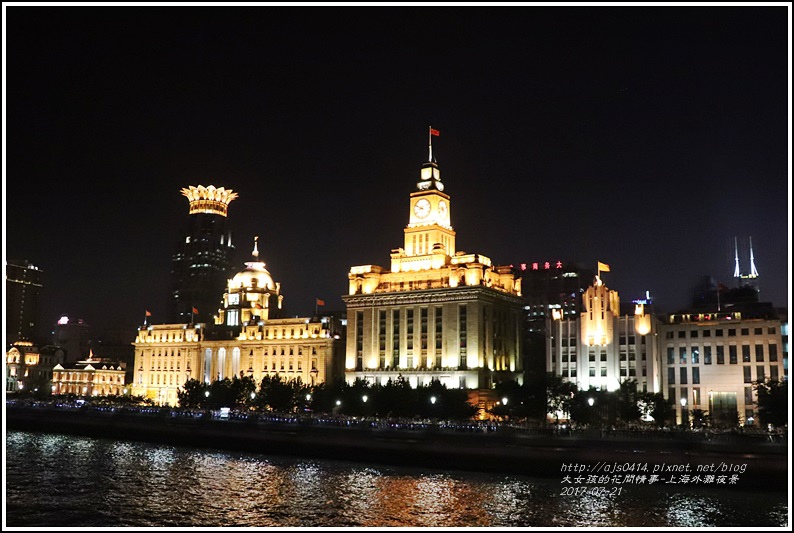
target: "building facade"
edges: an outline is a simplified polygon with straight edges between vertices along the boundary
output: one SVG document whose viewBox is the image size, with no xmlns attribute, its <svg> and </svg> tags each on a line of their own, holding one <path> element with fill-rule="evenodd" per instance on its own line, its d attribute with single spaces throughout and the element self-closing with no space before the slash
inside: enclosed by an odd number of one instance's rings
<svg viewBox="0 0 794 533">
<path fill-rule="evenodd" d="M 71 394 L 90 397 L 103 396 L 120 396 L 126 394 L 125 371 L 125 365 L 121 362 L 105 358 L 96 358 L 91 351 L 87 359 L 66 365 L 57 364 L 52 370 L 52 393 L 56 395 Z"/>
<path fill-rule="evenodd" d="M 451 201 L 443 186 L 438 165 L 432 159 L 432 145 L 429 160 L 421 167 L 419 184 L 409 198 L 409 221 L 404 230 L 403 247 L 392 250 L 390 271 L 376 265 L 353 266 L 349 273 L 349 293 L 342 297 L 346 306 L 348 323 L 345 362 L 345 379 L 350 383 L 360 378 L 372 383 L 384 383 L 402 376 L 415 387 L 437 379 L 450 388 L 461 388 L 480 391 L 476 400 L 482 407 L 488 392 L 499 380 L 522 380 L 521 365 L 523 306 L 520 281 L 511 267 L 494 266 L 489 258 L 481 254 L 456 250 L 456 234 L 451 224 Z"/>
<path fill-rule="evenodd" d="M 18 341 L 34 342 L 39 310 L 39 299 L 42 288 L 42 281 L 43 271 L 25 260 L 8 260 L 6 264 L 6 310 L 4 318 L 5 328 L 6 349 L 10 348 L 10 345 Z"/>
<path fill-rule="evenodd" d="M 343 378 L 343 357 L 344 327 L 341 319 L 330 317 L 277 318 L 283 299 L 279 283 L 275 282 L 261 260 L 255 241 L 252 261 L 246 263 L 246 268 L 232 277 L 222 297 L 223 307 L 217 311 L 217 318 L 213 324 L 197 323 L 146 325 L 139 328 L 134 342 L 135 352 L 134 379 L 130 389 L 133 395 L 146 397 L 161 405 L 178 405 L 178 392 L 190 378 L 208 383 L 227 378 L 251 376 L 257 384 L 266 376 L 278 376 L 287 380 L 299 378 L 303 384 L 317 385 Z"/>
<path fill-rule="evenodd" d="M 624 380 L 637 380 L 638 390 L 662 394 L 674 404 L 677 424 L 691 424 L 696 413 L 709 416 L 715 423 L 736 424 L 752 424 L 757 410 L 757 395 L 752 384 L 768 379 L 783 380 L 787 375 L 787 319 L 782 320 L 768 303 L 730 304 L 731 312 L 700 309 L 657 316 L 646 302 L 635 301 L 632 314 L 621 308 L 617 291 L 610 291 L 598 276 L 582 297 L 582 311 L 577 318 L 565 318 L 560 307 L 552 307 L 547 323 L 546 369 L 583 389 L 616 390 Z"/>
<path fill-rule="evenodd" d="M 27 389 L 35 391 L 37 387 L 51 387 L 53 367 L 64 361 L 64 353 L 58 346 L 48 345 L 40 349 L 32 343 L 27 341 L 18 341 L 6 352 L 6 392 L 15 392 Z"/>
<path fill-rule="evenodd" d="M 168 321 L 185 323 L 200 322 L 212 323 L 227 281 L 234 271 L 234 249 L 231 232 L 227 226 L 228 205 L 239 196 L 233 191 L 211 185 L 206 187 L 200 185 L 182 189 L 182 194 L 189 199 L 189 216 L 172 259 L 171 282 L 171 293 Z"/>
<path fill-rule="evenodd" d="M 650 310 L 640 303 L 633 306 L 633 314 L 622 314 L 618 293 L 605 285 L 600 276 L 596 276 L 593 283 L 582 295 L 582 311 L 576 316 L 566 316 L 560 307 L 553 307 L 547 321 L 546 369 L 554 374 L 577 384 L 579 389 L 586 390 L 592 387 L 601 390 L 613 391 L 618 389 L 623 381 L 636 380 L 638 390 L 646 392 L 661 392 L 661 376 L 663 371 L 657 343 L 659 322 Z"/>
<path fill-rule="evenodd" d="M 664 390 L 666 397 L 674 401 L 678 421 L 690 419 L 693 410 L 705 411 L 712 420 L 728 423 L 752 423 L 757 407 L 757 395 L 753 388 L 753 382 L 767 379 L 782 380 L 786 374 L 784 367 L 784 349 L 781 320 L 774 315 L 764 314 L 754 316 L 746 311 L 700 312 L 670 314 L 660 329 L 660 344 L 665 357 Z"/>
</svg>

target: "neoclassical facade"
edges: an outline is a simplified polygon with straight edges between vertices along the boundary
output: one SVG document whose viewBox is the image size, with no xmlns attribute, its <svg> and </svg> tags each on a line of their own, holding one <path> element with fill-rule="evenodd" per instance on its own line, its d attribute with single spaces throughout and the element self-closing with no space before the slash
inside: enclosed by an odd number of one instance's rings
<svg viewBox="0 0 794 533">
<path fill-rule="evenodd" d="M 136 353 L 132 394 L 146 397 L 162 405 L 178 405 L 177 393 L 187 380 L 194 379 L 208 383 L 226 378 L 251 376 L 258 384 L 264 376 L 278 375 L 287 380 L 298 378 L 305 384 L 314 385 L 342 378 L 343 336 L 344 329 L 341 320 L 331 317 L 277 318 L 283 299 L 280 288 L 260 260 L 255 240 L 252 262 L 246 262 L 246 268 L 231 279 L 223 298 L 223 309 L 219 310 L 214 323 L 145 325 L 139 328 L 134 344 Z"/>
<path fill-rule="evenodd" d="M 344 296 L 348 320 L 345 365 L 345 376 L 349 383 L 360 377 L 371 383 L 384 383 L 399 376 L 408 379 L 413 387 L 425 384 L 436 378 L 448 387 L 488 391 L 497 381 L 513 379 L 521 381 L 522 300 L 520 283 L 511 267 L 494 266 L 488 256 L 456 250 L 456 234 L 451 224 L 451 199 L 444 189 L 438 165 L 433 159 L 431 146 L 429 160 L 421 167 L 419 183 L 409 197 L 409 223 L 404 229 L 404 245 L 392 251 L 390 271 L 376 265 L 353 266 L 349 272 L 349 294 Z"/>
<path fill-rule="evenodd" d="M 81 396 L 99 396 L 122 395 L 126 394 L 125 379 L 126 366 L 122 363 L 104 358 L 96 358 L 91 351 L 87 359 L 63 366 L 59 363 L 52 369 L 52 393 L 57 395 L 64 394 L 73 394 Z"/>
<path fill-rule="evenodd" d="M 57 364 L 63 363 L 65 355 L 62 349 L 53 345 L 45 346 L 40 349 L 29 341 L 18 341 L 6 352 L 6 392 L 15 392 L 21 390 L 35 388 L 41 386 L 51 386 L 53 374 L 53 367 Z"/>
</svg>

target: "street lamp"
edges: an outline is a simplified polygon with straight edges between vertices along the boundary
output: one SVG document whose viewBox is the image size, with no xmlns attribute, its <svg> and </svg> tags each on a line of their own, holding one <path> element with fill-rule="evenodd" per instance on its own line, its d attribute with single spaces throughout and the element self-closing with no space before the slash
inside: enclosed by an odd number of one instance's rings
<svg viewBox="0 0 794 533">
<path fill-rule="evenodd" d="M 594 398 L 590 397 L 591 398 L 588 398 L 587 402 L 591 407 L 593 406 L 595 402 Z"/>
<path fill-rule="evenodd" d="M 434 404 L 436 403 L 437 399 L 435 396 L 431 396 L 430 399 L 431 404 L 435 405 Z"/>
<path fill-rule="evenodd" d="M 507 397 L 503 397 L 501 401 L 503 405 L 505 405 L 506 406 L 508 402 L 508 398 Z"/>
<path fill-rule="evenodd" d="M 367 394 L 362 396 L 362 400 L 365 404 L 367 402 L 368 398 Z"/>
<path fill-rule="evenodd" d="M 684 396 L 680 399 L 681 409 L 681 423 L 687 428 L 689 424 L 688 417 L 688 413 L 686 409 L 687 404 L 687 400 Z"/>
</svg>

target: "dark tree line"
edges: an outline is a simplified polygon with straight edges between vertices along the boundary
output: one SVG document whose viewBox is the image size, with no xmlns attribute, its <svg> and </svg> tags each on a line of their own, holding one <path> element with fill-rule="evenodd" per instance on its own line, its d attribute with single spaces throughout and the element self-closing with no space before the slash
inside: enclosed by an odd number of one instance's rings
<svg viewBox="0 0 794 533">
<path fill-rule="evenodd" d="M 287 380 L 277 375 L 264 377 L 258 385 L 251 377 L 225 379 L 208 383 L 193 379 L 188 380 L 178 394 L 179 405 L 183 408 L 212 409 L 227 407 L 238 409 L 254 409 L 284 413 L 303 412 L 333 413 L 357 416 L 396 417 L 415 417 L 454 419 L 468 419 L 477 414 L 478 408 L 469 403 L 467 391 L 460 389 L 449 389 L 437 379 L 426 385 L 412 388 L 408 380 L 401 376 L 384 384 L 373 385 L 359 378 L 352 384 L 342 382 L 334 385 L 322 384 L 311 386 L 302 383 L 300 378 Z"/>
</svg>

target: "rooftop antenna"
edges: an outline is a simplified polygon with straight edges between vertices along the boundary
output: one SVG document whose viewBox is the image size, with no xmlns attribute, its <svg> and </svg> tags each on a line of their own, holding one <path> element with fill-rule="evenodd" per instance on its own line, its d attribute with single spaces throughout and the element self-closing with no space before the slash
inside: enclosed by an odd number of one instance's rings
<svg viewBox="0 0 794 533">
<path fill-rule="evenodd" d="M 752 239 L 753 238 L 749 237 L 750 251 L 750 272 L 749 277 L 754 278 L 758 277 L 759 275 L 754 263 L 754 258 L 752 244 Z"/>
<path fill-rule="evenodd" d="M 738 240 L 736 236 L 735 239 L 735 263 L 734 278 L 740 278 L 741 276 L 739 264 L 738 251 Z"/>
</svg>

